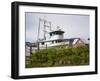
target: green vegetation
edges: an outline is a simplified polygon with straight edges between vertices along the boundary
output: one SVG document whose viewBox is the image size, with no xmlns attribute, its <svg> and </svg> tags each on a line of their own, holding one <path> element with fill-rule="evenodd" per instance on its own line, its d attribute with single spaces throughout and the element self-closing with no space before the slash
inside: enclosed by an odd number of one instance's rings
<svg viewBox="0 0 100 81">
<path fill-rule="evenodd" d="M 41 50 L 36 52 L 31 55 L 28 61 L 28 63 L 26 63 L 26 68 L 41 67 L 47 67 L 62 66 L 70 66 L 85 65 L 89 65 L 89 48 L 85 46 L 80 46 L 82 47 L 72 48 L 50 48 Z"/>
</svg>

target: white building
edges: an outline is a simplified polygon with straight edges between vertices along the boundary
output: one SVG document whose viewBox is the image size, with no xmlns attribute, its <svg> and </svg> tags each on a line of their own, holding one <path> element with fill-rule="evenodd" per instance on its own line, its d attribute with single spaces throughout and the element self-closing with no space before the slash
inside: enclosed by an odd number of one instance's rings
<svg viewBox="0 0 100 81">
<path fill-rule="evenodd" d="M 38 33 L 38 37 L 36 38 L 38 38 L 36 42 L 32 43 L 26 43 L 26 53 L 27 51 L 26 56 L 30 56 L 31 53 L 41 49 L 45 49 L 50 48 L 57 47 L 61 48 L 59 47 L 67 47 L 65 48 L 72 47 L 77 47 L 81 45 L 85 45 L 85 43 L 79 38 L 75 38 L 65 39 L 64 36 L 64 31 L 61 30 L 61 28 L 60 30 L 58 25 L 57 29 L 58 28 L 57 30 L 52 30 L 51 28 L 51 24 L 49 21 L 50 26 L 48 26 L 47 27 L 46 22 L 49 22 L 47 20 L 43 20 L 39 19 L 39 24 Z M 47 39 L 46 40 L 46 36 L 47 30 L 44 30 L 44 38 L 42 39 L 39 38 L 40 32 L 40 21 L 43 21 L 44 23 L 44 29 L 46 29 L 46 27 L 49 28 L 50 31 L 48 33 L 50 37 Z"/>
<path fill-rule="evenodd" d="M 64 39 L 64 31 L 63 31 L 59 29 L 60 30 L 54 30 L 56 31 L 49 32 L 50 38 L 47 40 L 41 40 L 37 43 L 39 43 L 39 49 L 43 49 L 53 47 L 63 47 L 61 46 L 68 47 L 74 47 L 72 46 L 76 47 L 77 45 L 75 44 L 78 44 L 78 47 L 80 45 L 84 45 L 85 44 L 80 38 L 76 38 Z"/>
</svg>

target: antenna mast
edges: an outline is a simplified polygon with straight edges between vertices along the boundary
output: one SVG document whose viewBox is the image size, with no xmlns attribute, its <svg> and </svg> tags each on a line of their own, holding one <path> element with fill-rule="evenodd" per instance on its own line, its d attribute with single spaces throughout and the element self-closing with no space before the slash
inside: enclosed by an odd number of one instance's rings
<svg viewBox="0 0 100 81">
<path fill-rule="evenodd" d="M 44 34 L 43 39 L 46 40 L 46 34 L 49 33 L 46 29 L 47 28 L 49 28 L 50 31 L 52 31 L 51 26 L 51 22 L 46 20 L 45 18 L 43 19 L 42 20 L 39 16 L 39 21 L 38 32 L 37 39 L 37 43 L 38 47 L 37 45 L 39 51 L 39 43 L 40 37 L 39 39 L 40 33 L 40 28 L 41 24 L 39 23 L 43 22 L 43 26 L 44 26 L 43 30 Z M 49 24 L 49 25 L 48 26 L 48 24 Z"/>
<path fill-rule="evenodd" d="M 43 31 L 44 33 L 43 38 L 45 41 L 46 39 L 46 34 L 50 32 L 48 31 L 47 30 L 48 27 L 50 31 L 52 31 L 51 26 L 51 22 L 46 20 L 47 19 L 43 19 L 39 18 L 39 23 L 38 32 L 37 41 L 39 41 L 40 37 L 39 39 L 40 33 L 40 23 L 43 22 L 43 28 L 44 26 Z"/>
</svg>

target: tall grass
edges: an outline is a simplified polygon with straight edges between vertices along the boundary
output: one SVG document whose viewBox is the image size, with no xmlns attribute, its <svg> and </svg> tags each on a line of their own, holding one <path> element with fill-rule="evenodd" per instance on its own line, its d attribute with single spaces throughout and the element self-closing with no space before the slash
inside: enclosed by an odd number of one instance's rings
<svg viewBox="0 0 100 81">
<path fill-rule="evenodd" d="M 26 64 L 26 68 L 41 67 L 47 67 L 62 66 L 71 66 L 84 65 L 88 65 L 89 63 L 89 48 L 85 46 L 80 46 L 82 47 L 72 48 L 50 48 L 41 50 L 34 53 L 30 56 L 29 62 L 30 63 Z"/>
</svg>

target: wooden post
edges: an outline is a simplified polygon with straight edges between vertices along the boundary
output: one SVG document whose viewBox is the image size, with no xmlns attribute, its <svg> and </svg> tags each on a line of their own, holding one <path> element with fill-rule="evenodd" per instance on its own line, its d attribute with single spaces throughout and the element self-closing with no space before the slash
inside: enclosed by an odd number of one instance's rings
<svg viewBox="0 0 100 81">
<path fill-rule="evenodd" d="M 39 46 L 39 42 L 37 42 L 37 50 L 39 51 L 40 50 Z"/>
<path fill-rule="evenodd" d="M 40 23 L 41 19 L 39 17 L 39 24 L 38 31 L 37 42 L 37 49 L 39 52 L 39 40 L 40 28 Z"/>
<path fill-rule="evenodd" d="M 30 46 L 30 57 L 32 54 L 32 46 Z"/>
</svg>

